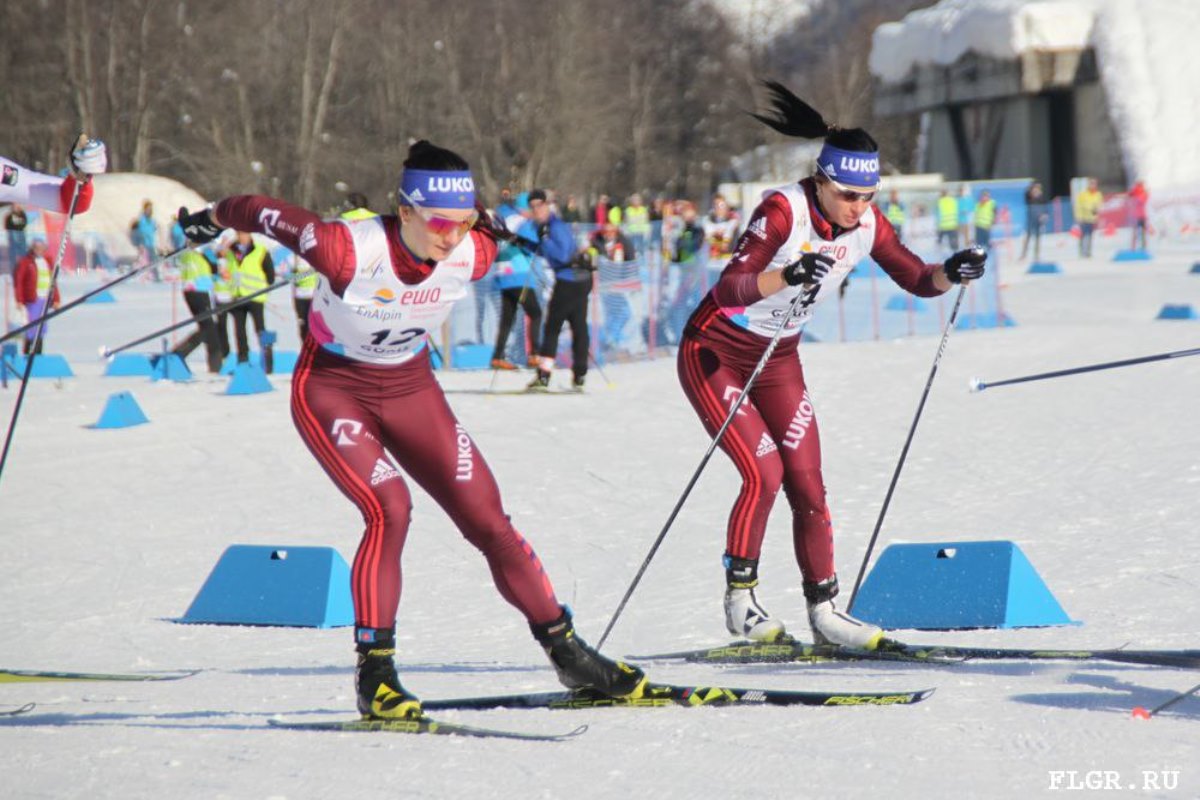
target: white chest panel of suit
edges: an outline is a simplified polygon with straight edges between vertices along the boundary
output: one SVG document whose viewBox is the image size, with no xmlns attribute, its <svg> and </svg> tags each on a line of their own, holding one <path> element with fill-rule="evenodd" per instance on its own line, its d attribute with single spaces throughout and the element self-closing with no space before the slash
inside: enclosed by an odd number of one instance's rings
<svg viewBox="0 0 1200 800">
<path fill-rule="evenodd" d="M 468 236 L 421 283 L 405 284 L 394 273 L 383 223 L 377 218 L 345 222 L 353 237 L 357 265 L 354 277 L 339 298 L 324 277 L 319 280 L 310 314 L 310 331 L 325 349 L 350 359 L 376 364 L 393 365 L 409 361 L 425 346 L 428 333 L 444 323 L 456 301 L 466 296 L 474 268 L 476 253 L 472 237 Z"/>
<path fill-rule="evenodd" d="M 830 241 L 820 238 L 813 227 L 806 195 L 798 183 L 765 192 L 764 198 L 775 192 L 783 195 L 789 203 L 792 215 L 792 229 L 788 239 L 775 254 L 767 269 L 780 269 L 801 257 L 806 252 L 822 253 L 834 259 L 834 264 L 818 285 L 789 287 L 744 308 L 722 307 L 721 312 L 735 325 L 767 338 L 773 337 L 797 294 L 805 295 L 786 322 L 783 337 L 798 335 L 801 326 L 811 318 L 815 305 L 836 294 L 836 290 L 855 266 L 870 254 L 876 236 L 876 210 L 873 205 L 863 217 L 858 227 Z M 756 233 L 753 222 L 745 236 L 765 236 L 765 230 Z"/>
</svg>

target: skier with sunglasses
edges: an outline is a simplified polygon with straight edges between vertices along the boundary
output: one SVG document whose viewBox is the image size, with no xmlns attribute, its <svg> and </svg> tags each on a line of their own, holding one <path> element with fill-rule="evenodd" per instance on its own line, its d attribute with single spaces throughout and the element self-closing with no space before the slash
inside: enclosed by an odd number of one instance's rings
<svg viewBox="0 0 1200 800">
<path fill-rule="evenodd" d="M 181 208 L 178 219 L 191 242 L 209 242 L 227 227 L 269 235 L 304 258 L 320 276 L 309 316 L 309 330 L 292 382 L 292 417 L 302 439 L 337 487 L 357 506 L 367 525 L 352 566 L 351 585 L 355 614 L 357 705 L 364 718 L 383 719 L 421 717 L 420 700 L 401 685 L 394 663 L 396 618 L 401 588 L 401 554 L 410 523 L 412 497 L 396 463 L 444 509 L 468 541 L 483 553 L 500 594 L 523 614 L 566 687 L 590 687 L 609 696 L 639 696 L 646 683 L 641 670 L 605 658 L 576 635 L 570 613 L 561 606 L 535 552 L 506 516 L 495 479 L 477 446 L 454 416 L 432 372 L 428 334 L 440 326 L 472 282 L 484 276 L 497 254 L 496 237 L 508 234 L 477 202 L 470 167 L 459 155 L 421 140 L 410 148 L 398 190 L 399 214 L 352 220 L 324 220 L 305 209 L 263 196 L 233 196 L 192 214 Z"/>
<path fill-rule="evenodd" d="M 817 643 L 874 650 L 882 637 L 882 630 L 839 611 L 832 601 L 838 592 L 831 521 L 823 484 L 818 427 L 798 355 L 800 332 L 816 304 L 833 295 L 855 265 L 870 255 L 898 286 L 919 297 L 932 297 L 984 274 L 985 253 L 964 249 L 940 264 L 927 264 L 901 244 L 890 222 L 871 202 L 880 187 L 878 145 L 865 130 L 831 127 L 820 114 L 778 83 L 769 83 L 775 116 L 753 116 L 787 136 L 824 139 L 813 176 L 769 191 L 754 212 L 718 282 L 691 315 L 681 339 L 677 360 L 681 386 L 709 434 L 714 436 L 781 325 L 785 326 L 778 343 L 719 443 L 744 481 L 728 521 L 724 561 L 727 583 L 724 599 L 727 629 L 734 635 L 760 641 L 778 641 L 787 635 L 783 624 L 757 601 L 758 563 L 767 520 L 779 488 L 783 488 L 791 508 L 794 551 L 801 573 L 809 623 Z M 789 320 L 784 318 L 800 294 Z"/>
</svg>

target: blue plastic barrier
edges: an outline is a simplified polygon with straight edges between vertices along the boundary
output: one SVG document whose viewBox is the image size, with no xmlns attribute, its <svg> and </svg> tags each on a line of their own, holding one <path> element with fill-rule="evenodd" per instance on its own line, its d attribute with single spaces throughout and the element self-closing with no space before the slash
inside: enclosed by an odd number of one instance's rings
<svg viewBox="0 0 1200 800">
<path fill-rule="evenodd" d="M 1060 274 L 1062 271 L 1057 263 L 1049 262 L 1033 262 L 1027 270 L 1027 274 Z"/>
<path fill-rule="evenodd" d="M 192 380 L 192 373 L 182 358 L 174 353 L 167 353 L 150 356 L 152 368 L 151 377 L 152 381 L 167 380 L 178 382 L 184 382 Z"/>
<path fill-rule="evenodd" d="M 154 373 L 151 355 L 132 353 L 118 353 L 111 357 L 106 366 L 104 374 L 107 377 L 151 377 Z"/>
<path fill-rule="evenodd" d="M 861 587 L 851 611 L 858 618 L 889 628 L 938 630 L 984 628 L 1008 628 L 1076 624 L 1067 615 L 1018 546 L 1010 541 L 941 543 L 889 545 Z"/>
<path fill-rule="evenodd" d="M 244 395 L 268 392 L 275 390 L 261 368 L 253 364 L 243 363 L 235 367 L 225 393 L 229 395 Z"/>
<path fill-rule="evenodd" d="M 200 624 L 225 624 L 327 628 L 352 625 L 354 620 L 349 567 L 339 553 L 328 547 L 311 547 L 232 545 L 225 550 L 185 614 L 178 622 Z"/>
<path fill-rule="evenodd" d="M 30 378 L 61 378 L 74 377 L 74 373 L 65 358 L 59 354 L 42 354 L 33 356 L 33 363 Z M 18 375 L 23 375 L 26 364 L 26 357 L 21 354 L 11 359 L 12 366 L 16 370 Z"/>
<path fill-rule="evenodd" d="M 1160 310 L 1156 318 L 1162 320 L 1193 320 L 1197 318 L 1197 313 L 1190 304 L 1165 304 Z"/>
<path fill-rule="evenodd" d="M 124 428 L 150 422 L 130 392 L 120 392 L 111 394 L 108 398 L 98 421 L 91 427 L 95 429 L 105 429 Z"/>
</svg>

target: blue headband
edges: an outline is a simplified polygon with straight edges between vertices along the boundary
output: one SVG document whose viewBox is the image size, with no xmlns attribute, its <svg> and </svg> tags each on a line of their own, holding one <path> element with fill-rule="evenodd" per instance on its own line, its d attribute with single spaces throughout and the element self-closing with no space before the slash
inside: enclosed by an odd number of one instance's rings
<svg viewBox="0 0 1200 800">
<path fill-rule="evenodd" d="M 417 205 L 422 207 L 454 209 L 473 209 L 475 205 L 475 187 L 470 171 L 440 171 L 405 168 L 400 185 L 401 193 L 399 201 L 402 205 Z"/>
<path fill-rule="evenodd" d="M 860 189 L 866 191 L 876 191 L 880 183 L 878 152 L 864 152 L 844 150 L 825 143 L 817 159 L 817 168 L 833 182 L 852 189 Z"/>
</svg>

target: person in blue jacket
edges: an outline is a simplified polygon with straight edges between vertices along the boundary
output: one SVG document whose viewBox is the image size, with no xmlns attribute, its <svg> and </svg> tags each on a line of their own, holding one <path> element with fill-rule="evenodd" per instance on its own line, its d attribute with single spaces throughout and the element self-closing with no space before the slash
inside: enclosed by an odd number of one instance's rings
<svg viewBox="0 0 1200 800">
<path fill-rule="evenodd" d="M 492 369 L 516 370 L 519 366 L 504 358 L 518 306 L 522 308 L 529 320 L 529 331 L 526 352 L 529 366 L 536 366 L 542 313 L 538 297 L 538 283 L 532 255 L 511 242 L 502 242 L 496 258 L 494 272 L 496 285 L 500 293 L 501 313 L 496 341 L 491 362 Z M 524 192 L 517 197 L 515 206 L 507 206 L 508 215 L 500 217 L 509 230 L 531 241 L 537 238 L 537 228 L 527 216 L 529 212 L 528 195 Z"/>
<path fill-rule="evenodd" d="M 536 253 L 544 259 L 554 274 L 555 281 L 548 305 L 537 368 L 537 374 L 527 388 L 532 391 L 546 391 L 555 362 L 559 335 L 564 322 L 571 325 L 573 388 L 582 389 L 587 371 L 590 341 L 587 317 L 588 297 L 592 287 L 592 270 L 589 260 L 580 256 L 570 225 L 562 221 L 551 209 L 544 190 L 536 189 L 529 194 L 530 211 L 537 238 Z"/>
</svg>

